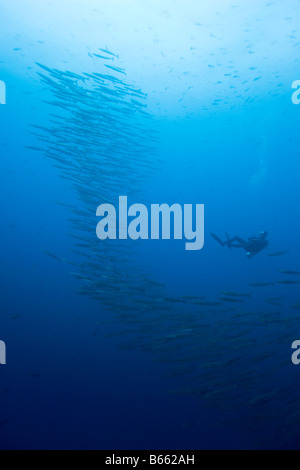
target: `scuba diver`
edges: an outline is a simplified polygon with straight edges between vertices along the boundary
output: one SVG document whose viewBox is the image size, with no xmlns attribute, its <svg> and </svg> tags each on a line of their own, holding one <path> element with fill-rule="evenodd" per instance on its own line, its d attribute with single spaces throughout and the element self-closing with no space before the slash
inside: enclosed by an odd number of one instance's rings
<svg viewBox="0 0 300 470">
<path fill-rule="evenodd" d="M 253 257 L 261 251 L 268 246 L 268 239 L 267 241 L 268 232 L 262 231 L 257 236 L 249 237 L 247 241 L 239 237 L 234 237 L 231 240 L 226 232 L 227 241 L 224 242 L 218 237 L 214 234 L 210 235 L 222 246 L 228 246 L 229 249 L 236 248 L 240 248 L 244 249 L 247 253 L 246 255 L 249 259 Z"/>
</svg>

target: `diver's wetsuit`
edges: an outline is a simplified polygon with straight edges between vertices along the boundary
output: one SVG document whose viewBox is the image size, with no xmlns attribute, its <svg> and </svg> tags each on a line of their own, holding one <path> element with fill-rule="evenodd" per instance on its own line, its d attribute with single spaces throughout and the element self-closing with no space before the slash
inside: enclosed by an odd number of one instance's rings
<svg viewBox="0 0 300 470">
<path fill-rule="evenodd" d="M 267 247 L 268 243 L 266 239 L 269 233 L 266 232 L 260 232 L 258 236 L 249 237 L 247 241 L 237 236 L 231 239 L 229 237 L 226 232 L 227 239 L 228 240 L 224 242 L 218 237 L 214 234 L 211 234 L 214 239 L 222 246 L 227 246 L 231 249 L 232 248 L 240 248 L 244 249 L 247 253 L 247 258 L 251 258 Z"/>
</svg>

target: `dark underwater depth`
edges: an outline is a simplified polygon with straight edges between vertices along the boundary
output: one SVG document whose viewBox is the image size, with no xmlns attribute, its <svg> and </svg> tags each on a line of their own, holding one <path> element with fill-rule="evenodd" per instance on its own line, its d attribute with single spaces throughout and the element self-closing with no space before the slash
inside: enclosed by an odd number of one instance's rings
<svg viewBox="0 0 300 470">
<path fill-rule="evenodd" d="M 290 0 L 288 6 L 279 1 L 243 0 L 143 0 L 37 1 L 0 0 L 1 23 L 0 90 L 0 166 L 1 226 L 0 339 L 6 346 L 5 364 L 0 365 L 0 449 L 200 450 L 238 449 L 300 449 L 299 423 L 300 355 L 300 313 L 299 188 L 300 160 L 299 139 L 300 99 L 300 0 Z M 127 196 L 129 204 L 205 205 L 204 249 L 187 251 L 183 240 L 160 240 L 99 240 L 96 234 L 98 205 L 107 204 L 118 207 L 119 196 Z M 267 232 L 268 245 L 252 256 L 225 237 L 255 238 L 261 232 Z"/>
</svg>

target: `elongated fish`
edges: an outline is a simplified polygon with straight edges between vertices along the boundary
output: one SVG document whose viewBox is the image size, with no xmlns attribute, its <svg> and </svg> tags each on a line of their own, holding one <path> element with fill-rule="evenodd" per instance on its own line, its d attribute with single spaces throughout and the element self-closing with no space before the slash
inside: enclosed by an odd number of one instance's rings
<svg viewBox="0 0 300 470">
<path fill-rule="evenodd" d="M 119 58 L 119 56 L 106 49 L 103 49 L 99 48 L 100 51 L 110 55 L 114 57 Z"/>
<path fill-rule="evenodd" d="M 252 287 L 262 287 L 273 286 L 276 284 L 273 282 L 267 282 L 263 283 L 256 283 L 248 284 Z"/>
<path fill-rule="evenodd" d="M 236 292 L 231 292 L 223 291 L 222 294 L 223 295 L 231 297 L 243 297 L 250 298 L 251 296 L 251 294 L 244 294 Z"/>
<path fill-rule="evenodd" d="M 282 256 L 288 254 L 288 251 L 283 251 L 279 252 L 275 252 L 267 255 L 269 257 L 277 257 Z"/>
<path fill-rule="evenodd" d="M 127 75 L 125 71 L 125 70 L 115 66 L 111 66 L 107 64 L 103 64 L 106 65 L 104 66 L 110 69 L 115 71 L 124 75 Z"/>
<path fill-rule="evenodd" d="M 188 303 L 190 303 L 197 306 L 209 306 L 214 307 L 212 306 L 217 306 L 221 305 L 220 302 L 216 302 L 202 301 L 191 301 Z"/>
<path fill-rule="evenodd" d="M 222 298 L 217 299 L 223 302 L 236 303 L 244 303 L 245 301 L 241 299 L 226 297 L 224 297 Z"/>
<path fill-rule="evenodd" d="M 106 57 L 102 55 L 97 54 L 93 53 L 95 54 L 92 54 L 92 56 L 96 56 L 95 57 L 107 60 L 114 60 L 110 57 Z"/>
</svg>

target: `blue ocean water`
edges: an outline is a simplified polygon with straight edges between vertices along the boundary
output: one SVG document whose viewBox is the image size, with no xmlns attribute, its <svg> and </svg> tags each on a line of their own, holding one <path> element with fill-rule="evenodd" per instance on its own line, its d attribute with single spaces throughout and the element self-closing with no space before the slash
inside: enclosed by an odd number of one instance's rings
<svg viewBox="0 0 300 470">
<path fill-rule="evenodd" d="M 1 134 L 1 282 L 0 339 L 7 344 L 7 364 L 0 367 L 0 449 L 299 449 L 298 368 L 291 362 L 292 343 L 300 337 L 299 301 L 300 257 L 298 248 L 299 174 L 298 124 L 300 109 L 292 103 L 292 83 L 299 78 L 299 0 L 290 0 L 289 9 L 278 0 L 266 2 L 256 0 L 170 1 L 77 1 L 54 0 L 43 2 L 0 1 L 2 51 L 0 63 L 0 79 L 6 84 L 6 104 L 0 106 Z M 131 203 L 205 204 L 205 245 L 202 251 L 185 251 L 183 240 L 99 241 L 96 236 L 96 208 L 103 203 L 117 204 L 118 197 L 126 195 Z M 248 237 L 268 230 L 269 247 L 249 261 L 242 250 L 221 247 L 209 234 Z"/>
</svg>

